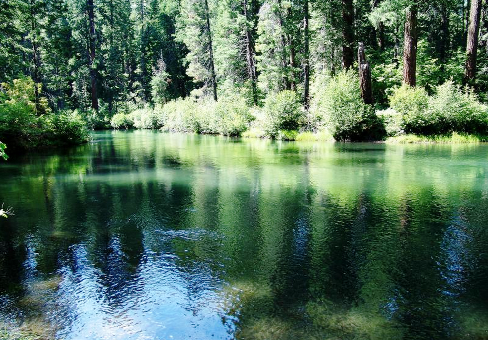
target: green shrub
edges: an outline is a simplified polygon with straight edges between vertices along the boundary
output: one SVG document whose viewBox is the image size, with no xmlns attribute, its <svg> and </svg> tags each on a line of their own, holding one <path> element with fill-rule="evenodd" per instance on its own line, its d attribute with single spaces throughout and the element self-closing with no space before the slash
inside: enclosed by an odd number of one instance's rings
<svg viewBox="0 0 488 340">
<path fill-rule="evenodd" d="M 404 133 L 403 118 L 401 114 L 392 108 L 387 108 L 389 109 L 377 111 L 376 113 L 383 123 L 386 131 L 386 136 L 391 137 L 401 135 Z"/>
<path fill-rule="evenodd" d="M 62 112 L 57 114 L 53 114 L 46 116 L 46 122 L 45 126 L 49 128 L 48 133 L 47 141 L 54 145 L 76 145 L 88 141 L 89 135 L 85 123 L 80 115 L 75 112 Z"/>
<path fill-rule="evenodd" d="M 219 134 L 219 119 L 216 114 L 216 110 L 217 104 L 213 99 L 214 98 L 206 97 L 202 97 L 195 101 L 195 105 L 192 110 L 194 110 L 192 114 L 197 124 L 198 130 L 197 132 L 203 134 Z"/>
<path fill-rule="evenodd" d="M 0 138 L 13 149 L 19 148 L 26 149 L 37 145 L 37 138 L 40 133 L 38 122 L 39 118 L 36 116 L 32 106 L 25 102 L 18 102 L 6 101 L 0 104 Z"/>
<path fill-rule="evenodd" d="M 322 131 L 312 132 L 308 131 L 299 133 L 294 140 L 299 141 L 307 142 L 316 141 L 333 141 L 334 139 L 332 135 L 326 130 L 320 130 Z"/>
<path fill-rule="evenodd" d="M 254 118 L 251 114 L 245 98 L 241 96 L 228 96 L 217 102 L 214 108 L 214 114 L 216 126 L 215 125 L 216 131 L 220 134 L 230 136 L 239 136 L 249 128 L 249 124 Z"/>
<path fill-rule="evenodd" d="M 209 98 L 202 98 L 197 100 L 191 97 L 183 99 L 179 99 L 171 101 L 162 106 L 157 106 L 155 110 L 155 115 L 160 126 L 166 131 L 217 134 L 236 136 L 247 130 L 249 123 L 253 118 L 249 111 L 245 98 L 239 95 L 222 98 L 218 103 Z"/>
<path fill-rule="evenodd" d="M 4 159 L 5 160 L 9 159 L 8 158 L 8 155 L 6 154 L 5 149 L 7 148 L 6 144 L 5 144 L 1 142 L 0 143 L 0 157 Z"/>
<path fill-rule="evenodd" d="M 158 123 L 157 117 L 154 113 L 154 110 L 148 107 L 136 110 L 130 113 L 130 117 L 129 119 L 133 122 L 133 126 L 138 129 L 151 129 L 160 127 Z"/>
<path fill-rule="evenodd" d="M 394 90 L 389 99 L 390 101 L 390 107 L 401 115 L 402 122 L 401 126 L 404 131 L 408 133 L 417 133 L 424 134 L 430 131 L 434 131 L 436 123 L 432 118 L 427 116 L 428 115 L 427 111 L 429 100 L 427 92 L 421 87 L 411 87 L 405 84 Z"/>
<path fill-rule="evenodd" d="M 91 110 L 78 112 L 78 110 L 73 111 L 80 115 L 88 128 L 91 130 L 103 130 L 111 128 L 110 122 L 110 118 L 103 112 L 98 112 L 94 110 Z"/>
<path fill-rule="evenodd" d="M 37 105 L 35 102 L 35 86 L 33 81 L 29 78 L 24 78 L 20 79 L 16 79 L 10 84 L 2 84 L 3 93 L 0 99 L 0 138 L 13 149 L 26 149 L 36 147 L 40 144 L 43 132 L 42 126 L 43 120 L 41 112 L 46 113 L 50 112 L 45 98 L 40 98 Z"/>
<path fill-rule="evenodd" d="M 476 134 L 486 134 L 488 130 L 488 110 L 487 106 L 480 103 L 472 91 L 468 90 L 464 91 L 453 83 L 451 80 L 435 88 L 436 95 L 429 97 L 424 89 L 419 87 L 413 88 L 405 85 L 395 90 L 390 98 L 390 106 L 401 115 L 401 124 L 402 130 L 406 133 L 428 136 L 435 135 L 449 135 L 454 132 Z"/>
<path fill-rule="evenodd" d="M 0 98 L 0 138 L 13 149 L 28 149 L 58 145 L 77 144 L 87 141 L 88 137 L 88 133 L 84 122 L 81 117 L 74 113 L 66 113 L 52 114 L 47 106 L 47 99 L 40 97 L 36 105 L 34 94 L 35 85 L 29 78 L 15 80 L 10 84 L 2 84 L 3 89 L 5 89 Z"/>
<path fill-rule="evenodd" d="M 298 130 L 305 120 L 305 116 L 298 95 L 293 91 L 286 90 L 278 93 L 270 93 L 266 99 L 263 111 L 263 115 L 259 121 L 261 127 L 269 137 L 276 138 L 278 135 L 280 130 Z"/>
<path fill-rule="evenodd" d="M 196 114 L 198 105 L 193 98 L 185 98 L 181 99 L 173 100 L 167 103 L 158 111 L 157 115 L 158 124 L 163 127 L 163 130 L 177 132 L 200 132 L 200 125 L 197 119 Z"/>
<path fill-rule="evenodd" d="M 277 134 L 276 139 L 286 141 L 294 141 L 296 140 L 298 135 L 298 131 L 296 130 L 281 130 L 278 132 L 278 136 Z"/>
<path fill-rule="evenodd" d="M 480 103 L 474 93 L 470 90 L 463 91 L 451 81 L 444 83 L 436 88 L 436 94 L 429 99 L 429 104 L 427 116 L 436 123 L 435 129 L 435 133 L 440 134 L 448 134 L 452 132 L 479 134 L 486 134 L 488 131 L 488 107 Z"/>
<path fill-rule="evenodd" d="M 384 128 L 380 119 L 375 115 L 371 106 L 364 104 L 360 94 L 360 89 L 358 76 L 352 71 L 338 73 L 336 77 L 319 77 L 314 84 L 314 97 L 312 102 L 311 109 L 317 117 L 321 117 L 320 120 L 333 135 L 336 140 L 348 140 L 352 141 L 373 140 L 383 139 L 385 135 Z"/>
<path fill-rule="evenodd" d="M 390 54 L 382 58 L 376 62 L 372 62 L 372 84 L 373 96 L 376 103 L 384 107 L 388 105 L 388 93 L 392 89 L 401 85 L 403 76 L 402 71 L 402 65 L 395 62 L 390 62 L 386 60 L 391 58 Z"/>
<path fill-rule="evenodd" d="M 123 113 L 117 113 L 112 117 L 110 122 L 111 126 L 115 129 L 119 129 L 123 128 L 124 129 L 128 129 L 134 127 L 134 121 L 133 121 L 131 116 L 127 114 Z"/>
<path fill-rule="evenodd" d="M 151 94 L 153 99 L 155 103 L 159 104 L 163 104 L 167 101 L 169 96 L 168 92 L 168 88 L 170 80 L 170 76 L 168 72 L 166 72 L 166 65 L 163 59 L 159 59 L 157 65 L 153 70 L 153 74 L 152 78 L 150 82 L 151 90 Z"/>
</svg>

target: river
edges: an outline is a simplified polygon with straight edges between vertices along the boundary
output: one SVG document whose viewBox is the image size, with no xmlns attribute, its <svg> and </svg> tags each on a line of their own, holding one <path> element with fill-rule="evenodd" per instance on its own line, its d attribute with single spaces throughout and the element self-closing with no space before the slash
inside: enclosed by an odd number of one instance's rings
<svg viewBox="0 0 488 340">
<path fill-rule="evenodd" d="M 244 140 L 212 136 L 166 134 L 150 131 L 93 133 L 90 144 L 65 150 L 36 152 L 0 163 L 0 203 L 13 207 L 15 215 L 0 219 L 0 337 L 31 335 L 48 339 L 367 339 L 488 339 L 488 145 L 408 145 L 274 142 L 267 140 Z"/>
</svg>

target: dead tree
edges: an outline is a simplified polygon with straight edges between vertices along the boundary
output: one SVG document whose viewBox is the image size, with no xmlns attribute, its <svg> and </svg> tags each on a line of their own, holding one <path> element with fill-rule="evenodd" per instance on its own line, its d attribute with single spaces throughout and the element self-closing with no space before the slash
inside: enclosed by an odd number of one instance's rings
<svg viewBox="0 0 488 340">
<path fill-rule="evenodd" d="M 365 104 L 373 104 L 372 89 L 371 72 L 370 63 L 366 60 L 365 53 L 364 44 L 360 41 L 358 49 L 358 55 L 359 73 L 361 93 L 362 98 Z"/>
</svg>

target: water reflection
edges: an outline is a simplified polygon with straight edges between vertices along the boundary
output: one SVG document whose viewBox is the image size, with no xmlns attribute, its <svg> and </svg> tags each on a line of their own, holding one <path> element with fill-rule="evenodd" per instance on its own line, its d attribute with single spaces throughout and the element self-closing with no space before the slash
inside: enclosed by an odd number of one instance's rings
<svg viewBox="0 0 488 340">
<path fill-rule="evenodd" d="M 488 338 L 488 259 L 486 255 L 488 219 L 484 213 L 488 205 L 487 146 L 389 146 L 378 144 L 301 144 L 251 140 L 240 141 L 210 136 L 173 135 L 148 132 L 96 133 L 92 144 L 54 154 L 31 155 L 0 164 L 0 199 L 15 207 L 16 216 L 0 220 L 0 320 L 9 333 L 21 332 L 46 338 L 77 339 L 315 339 L 319 338 L 362 339 L 457 339 Z"/>
</svg>

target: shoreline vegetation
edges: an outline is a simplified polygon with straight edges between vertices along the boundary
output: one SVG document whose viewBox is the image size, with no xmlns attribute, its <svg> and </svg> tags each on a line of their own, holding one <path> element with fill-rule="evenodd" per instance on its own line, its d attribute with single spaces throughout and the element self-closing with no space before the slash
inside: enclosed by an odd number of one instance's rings
<svg viewBox="0 0 488 340">
<path fill-rule="evenodd" d="M 2 42 L 0 54 L 0 139 L 0 155 L 4 156 L 5 144 L 11 154 L 28 150 L 80 144 L 89 141 L 89 130 L 112 129 L 152 129 L 167 131 L 276 139 L 290 141 L 299 140 L 405 143 L 473 143 L 488 141 L 488 3 L 480 0 L 431 2 L 416 0 L 301 1 L 248 0 L 240 2 L 207 0 L 136 0 L 108 2 L 97 0 L 42 0 L 38 2 L 17 0 L 5 2 L 0 11 Z"/>
<path fill-rule="evenodd" d="M 31 78 L 16 79 L 10 84 L 3 84 L 3 96 L 0 100 L 1 115 L 0 120 L 0 135 L 2 139 L 2 156 L 7 144 L 12 151 L 81 144 L 89 141 L 89 129 L 151 129 L 170 132 L 209 134 L 250 138 L 267 138 L 288 141 L 321 141 L 383 142 L 394 144 L 429 143 L 478 143 L 488 141 L 488 106 L 480 102 L 472 90 L 457 86 L 451 81 L 436 87 L 430 96 L 424 88 L 404 85 L 395 89 L 389 97 L 389 107 L 381 111 L 364 103 L 360 95 L 358 76 L 352 71 L 344 71 L 333 77 L 325 76 L 316 80 L 311 86 L 315 94 L 311 99 L 309 111 L 305 111 L 296 92 L 285 90 L 268 96 L 261 107 L 250 105 L 243 96 L 237 95 L 224 96 L 217 102 L 207 97 L 190 97 L 173 100 L 163 104 L 155 105 L 102 117 L 93 112 L 64 111 L 53 113 L 44 98 L 35 103 L 35 85 Z"/>
<path fill-rule="evenodd" d="M 478 143 L 488 141 L 488 106 L 480 102 L 472 90 L 458 86 L 449 81 L 434 88 L 430 96 L 424 88 L 404 85 L 393 90 L 388 98 L 389 107 L 383 110 L 365 104 L 361 96 L 359 78 L 353 71 L 343 71 L 336 75 L 319 77 L 312 84 L 312 93 L 309 110 L 304 110 L 297 92 L 286 90 L 266 96 L 261 107 L 250 105 L 244 96 L 237 94 L 223 95 L 217 103 L 212 98 L 191 96 L 170 101 L 164 104 L 159 104 L 118 113 L 112 116 L 102 116 L 92 111 L 85 112 L 69 111 L 52 112 L 45 97 L 35 103 L 35 85 L 31 78 L 16 79 L 10 84 L 2 84 L 3 92 L 0 101 L 0 133 L 3 153 L 5 143 L 12 151 L 81 144 L 89 141 L 89 130 L 110 129 L 149 129 L 171 132 L 209 134 L 250 138 L 267 138 L 286 141 L 322 141 L 381 142 L 397 144 L 424 143 Z"/>
</svg>

